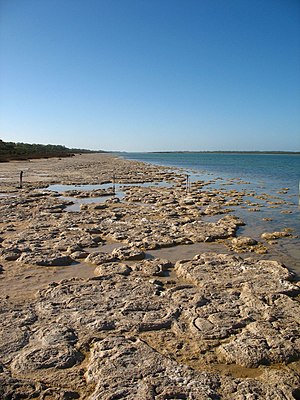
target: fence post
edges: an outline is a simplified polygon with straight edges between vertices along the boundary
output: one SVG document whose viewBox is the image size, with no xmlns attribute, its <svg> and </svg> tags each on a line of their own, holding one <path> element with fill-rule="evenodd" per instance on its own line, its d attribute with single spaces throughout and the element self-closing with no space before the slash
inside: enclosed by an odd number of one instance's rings
<svg viewBox="0 0 300 400">
<path fill-rule="evenodd" d="M 116 193 L 115 188 L 115 173 L 113 173 L 112 181 L 113 183 L 113 193 L 115 194 Z"/>
<path fill-rule="evenodd" d="M 188 195 L 189 191 L 189 176 L 187 173 L 186 178 L 186 192 Z"/>
<path fill-rule="evenodd" d="M 23 179 L 23 171 L 20 171 L 20 181 L 19 188 L 22 189 Z"/>
</svg>

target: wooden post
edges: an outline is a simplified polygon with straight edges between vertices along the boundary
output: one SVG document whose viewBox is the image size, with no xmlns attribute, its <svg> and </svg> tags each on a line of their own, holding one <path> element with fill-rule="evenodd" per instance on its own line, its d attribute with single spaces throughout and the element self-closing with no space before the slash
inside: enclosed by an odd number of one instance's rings
<svg viewBox="0 0 300 400">
<path fill-rule="evenodd" d="M 188 195 L 189 191 L 189 176 L 187 173 L 186 178 L 186 192 Z"/>
<path fill-rule="evenodd" d="M 113 193 L 115 194 L 116 193 L 115 188 L 115 173 L 113 173 L 112 182 L 113 180 Z"/>
<path fill-rule="evenodd" d="M 23 179 L 23 171 L 20 171 L 20 183 L 19 188 L 22 189 Z"/>
</svg>

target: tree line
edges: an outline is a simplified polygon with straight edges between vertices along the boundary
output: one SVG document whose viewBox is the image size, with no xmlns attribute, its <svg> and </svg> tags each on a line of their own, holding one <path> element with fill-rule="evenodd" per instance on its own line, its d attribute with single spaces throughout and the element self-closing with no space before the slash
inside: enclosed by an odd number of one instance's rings
<svg viewBox="0 0 300 400">
<path fill-rule="evenodd" d="M 70 157 L 78 153 L 87 153 L 96 152 L 91 150 L 81 149 L 71 149 L 66 147 L 62 145 L 58 145 L 46 144 L 48 145 L 38 144 L 19 143 L 11 142 L 5 142 L 0 139 L 0 162 L 3 162 L 13 160 L 25 160 L 33 158 L 63 157 Z"/>
</svg>

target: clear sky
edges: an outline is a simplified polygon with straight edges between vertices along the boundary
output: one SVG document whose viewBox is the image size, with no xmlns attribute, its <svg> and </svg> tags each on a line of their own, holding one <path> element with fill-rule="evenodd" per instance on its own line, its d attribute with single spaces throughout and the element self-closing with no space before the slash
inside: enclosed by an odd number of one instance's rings
<svg viewBox="0 0 300 400">
<path fill-rule="evenodd" d="M 140 151 L 175 150 L 300 150 L 300 0 L 0 0 L 0 138 L 5 141 L 60 144 L 70 147 L 111 150 Z"/>
</svg>

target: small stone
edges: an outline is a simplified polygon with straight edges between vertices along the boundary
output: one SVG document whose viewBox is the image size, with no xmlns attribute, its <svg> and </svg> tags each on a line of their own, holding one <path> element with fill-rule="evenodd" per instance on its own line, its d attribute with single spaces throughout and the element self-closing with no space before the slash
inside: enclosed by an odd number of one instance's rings
<svg viewBox="0 0 300 400">
<path fill-rule="evenodd" d="M 261 235 L 261 238 L 266 240 L 269 241 L 270 241 L 282 238 L 289 237 L 292 235 L 289 232 L 285 231 L 278 231 L 271 233 L 266 232 Z"/>
<path fill-rule="evenodd" d="M 232 244 L 239 247 L 248 246 L 253 246 L 257 244 L 257 241 L 255 239 L 248 237 L 237 237 L 232 239 Z"/>
<path fill-rule="evenodd" d="M 94 271 L 95 276 L 100 277 L 110 276 L 115 275 L 121 275 L 128 276 L 132 270 L 126 264 L 112 263 L 106 263 L 104 264 L 98 265 Z"/>
<path fill-rule="evenodd" d="M 94 264 L 99 265 L 105 263 L 111 262 L 115 260 L 115 256 L 112 254 L 101 252 L 97 252 L 99 251 L 91 253 L 86 257 L 85 262 Z"/>
<path fill-rule="evenodd" d="M 141 250 L 136 247 L 125 246 L 112 250 L 112 255 L 116 258 L 120 259 L 121 260 L 132 260 L 132 261 L 136 260 L 140 260 L 144 259 L 145 255 L 145 253 Z"/>
<path fill-rule="evenodd" d="M 81 250 L 82 251 L 76 251 L 72 253 L 71 254 L 71 258 L 75 259 L 75 260 L 79 259 L 83 259 L 87 257 L 88 257 L 89 253 L 85 251 Z"/>
</svg>

